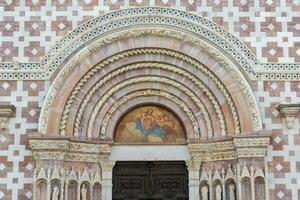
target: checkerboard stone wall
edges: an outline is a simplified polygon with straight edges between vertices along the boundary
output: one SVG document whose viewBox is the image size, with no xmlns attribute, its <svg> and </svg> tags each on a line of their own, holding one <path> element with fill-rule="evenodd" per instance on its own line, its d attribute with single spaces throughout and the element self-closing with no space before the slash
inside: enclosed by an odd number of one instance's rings
<svg viewBox="0 0 300 200">
<path fill-rule="evenodd" d="M 48 82 L 42 81 L 0 81 L 0 102 L 9 103 L 15 105 L 16 109 L 16 116 L 10 119 L 8 127 L 5 129 L 1 129 L 0 134 L 0 199 L 11 200 L 16 200 L 31 199 L 32 195 L 32 189 L 31 185 L 32 181 L 32 171 L 35 165 L 31 158 L 31 152 L 27 149 L 28 144 L 27 133 L 36 132 L 39 114 L 48 85 Z"/>
<path fill-rule="evenodd" d="M 26 134 L 32 132 L 37 131 L 38 119 L 43 100 L 49 85 L 49 81 L 0 81 L 0 90 L 1 102 L 8 102 L 16 105 L 16 117 L 11 119 L 9 123 L 8 129 L 1 130 L 0 137 L 0 200 L 32 199 L 31 179 L 34 163 L 30 158 L 31 153 L 27 146 L 28 142 Z M 258 82 L 253 82 L 253 88 L 259 105 L 263 120 L 263 126 L 267 129 L 272 130 L 271 144 L 269 147 L 267 161 L 269 169 L 269 183 L 270 199 L 275 200 L 298 200 L 300 196 L 300 122 L 299 115 L 296 121 L 294 129 L 287 129 L 282 122 L 280 115 L 276 109 L 277 105 L 281 102 L 289 102 L 294 103 L 300 101 L 300 81 L 289 82 L 279 81 L 260 81 Z"/>
<path fill-rule="evenodd" d="M 185 10 L 207 18 L 222 26 L 238 37 L 254 52 L 261 62 L 282 62 L 287 63 L 300 62 L 300 0 L 294 0 L 198 0 L 27 0 L 23 1 L 19 0 L 0 0 L 0 61 L 5 62 L 17 61 L 18 62 L 39 61 L 54 44 L 57 41 L 80 24 L 87 20 L 108 12 L 122 8 L 126 8 L 142 6 L 158 6 L 175 7 L 181 10 Z"/>
<path fill-rule="evenodd" d="M 256 55 L 261 62 L 285 62 L 289 63 L 300 62 L 300 0 L 237 0 L 233 1 L 215 0 L 78 0 L 0 0 L 0 62 L 16 62 L 40 61 L 53 44 L 84 21 L 116 9 L 143 6 L 167 6 L 189 11 L 205 17 L 224 27 L 243 41 Z M 49 86 L 49 81 L 0 81 L 0 101 L 16 105 L 16 116 L 10 120 L 8 128 L 0 130 L 0 200 L 20 200 L 32 198 L 32 171 L 35 164 L 31 159 L 31 152 L 27 149 L 28 141 L 26 134 L 37 130 L 39 113 L 47 90 Z M 269 180 L 270 200 L 295 200 L 300 198 L 300 122 L 299 115 L 293 129 L 287 129 L 282 122 L 280 115 L 276 109 L 277 105 L 281 102 L 289 102 L 293 103 L 300 102 L 300 81 L 287 82 L 281 81 L 261 81 L 252 83 L 263 120 L 264 128 L 272 130 L 271 144 L 268 150 L 267 162 L 269 167 Z"/>
</svg>

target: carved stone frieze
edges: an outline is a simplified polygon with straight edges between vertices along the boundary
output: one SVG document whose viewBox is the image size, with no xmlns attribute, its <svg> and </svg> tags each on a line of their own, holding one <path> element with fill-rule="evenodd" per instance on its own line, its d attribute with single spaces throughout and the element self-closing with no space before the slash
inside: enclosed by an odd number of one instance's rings
<svg viewBox="0 0 300 200">
<path fill-rule="evenodd" d="M 222 191 L 222 193 L 219 189 L 219 199 L 226 199 L 230 200 L 241 199 L 245 199 L 250 196 L 255 197 L 259 196 L 263 199 L 269 199 L 269 195 L 267 187 L 268 185 L 267 178 L 268 171 L 266 165 L 262 168 L 258 166 L 254 165 L 245 165 L 235 164 L 229 163 L 227 167 L 222 164 L 222 169 L 219 165 L 214 166 L 213 163 L 208 169 L 202 168 L 200 174 L 200 185 L 200 193 L 201 199 L 214 199 L 212 193 L 217 193 L 216 187 L 219 185 Z M 256 190 L 254 185 L 255 179 L 259 183 L 263 185 L 262 190 Z M 241 183 L 246 180 L 254 184 L 243 184 Z M 223 197 L 226 196 L 226 198 L 221 198 L 221 192 L 223 195 Z M 250 192 L 242 194 L 245 190 Z M 208 198 L 209 194 L 211 196 Z"/>
<path fill-rule="evenodd" d="M 243 137 L 233 137 L 221 140 L 222 141 L 203 142 L 199 142 L 189 143 L 188 146 L 192 158 L 193 157 L 197 156 L 200 160 L 205 161 L 232 160 L 238 158 L 244 158 L 251 157 L 255 158 L 261 157 L 265 157 L 270 138 L 269 139 L 269 135 L 258 135 L 255 137 L 252 135 L 243 135 Z"/>
<path fill-rule="evenodd" d="M 29 141 L 29 146 L 33 152 L 32 154 L 35 160 L 63 160 L 67 161 L 88 162 L 95 162 L 97 163 L 102 160 L 108 160 L 111 150 L 110 144 L 102 143 L 88 142 L 86 143 L 77 141 L 73 141 L 65 138 L 59 139 L 47 138 L 49 139 L 41 139 L 31 138 Z"/>
</svg>

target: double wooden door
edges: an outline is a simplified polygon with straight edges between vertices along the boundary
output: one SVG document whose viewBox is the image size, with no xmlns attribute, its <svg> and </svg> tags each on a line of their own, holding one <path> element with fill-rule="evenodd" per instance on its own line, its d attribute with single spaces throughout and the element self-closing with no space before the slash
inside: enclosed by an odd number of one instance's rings
<svg viewBox="0 0 300 200">
<path fill-rule="evenodd" d="M 185 163 L 186 162 L 177 162 L 117 162 L 114 168 L 113 173 L 113 200 L 188 200 L 188 174 Z"/>
</svg>

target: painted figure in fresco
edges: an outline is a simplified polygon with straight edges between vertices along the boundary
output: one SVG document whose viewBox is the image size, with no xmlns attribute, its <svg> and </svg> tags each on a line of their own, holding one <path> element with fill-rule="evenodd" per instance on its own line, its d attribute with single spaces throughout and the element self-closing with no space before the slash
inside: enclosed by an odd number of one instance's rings
<svg viewBox="0 0 300 200">
<path fill-rule="evenodd" d="M 229 199 L 231 200 L 235 200 L 235 188 L 234 184 L 230 184 L 229 187 Z"/>
<path fill-rule="evenodd" d="M 153 106 L 144 106 L 135 109 L 127 114 L 118 125 L 117 131 L 115 135 L 115 140 L 118 142 L 154 142 L 181 142 L 185 141 L 184 131 L 180 123 L 173 114 L 159 107 Z"/>
<path fill-rule="evenodd" d="M 207 186 L 203 186 L 201 190 L 201 192 L 202 200 L 208 200 L 208 187 Z"/>
<path fill-rule="evenodd" d="M 221 200 L 222 198 L 222 187 L 218 184 L 216 187 L 216 200 Z"/>
<path fill-rule="evenodd" d="M 87 185 L 83 184 L 81 190 L 81 198 L 82 196 L 81 200 L 87 200 L 87 191 L 86 186 Z"/>
<path fill-rule="evenodd" d="M 52 200 L 58 200 L 59 196 L 59 188 L 56 186 L 54 186 L 52 196 Z"/>
<path fill-rule="evenodd" d="M 147 111 L 142 113 L 140 118 L 137 118 L 136 121 L 136 128 L 141 131 L 142 134 L 147 135 L 151 135 L 149 134 L 155 135 L 160 137 L 164 137 L 165 136 L 165 132 L 156 121 L 155 117 L 153 115 L 153 111 L 152 109 L 148 109 Z"/>
</svg>

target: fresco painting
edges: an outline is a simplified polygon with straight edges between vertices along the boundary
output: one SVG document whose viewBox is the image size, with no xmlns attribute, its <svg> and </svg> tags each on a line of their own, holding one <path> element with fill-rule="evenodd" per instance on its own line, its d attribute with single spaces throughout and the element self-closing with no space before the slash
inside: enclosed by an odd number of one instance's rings
<svg viewBox="0 0 300 200">
<path fill-rule="evenodd" d="M 185 137 L 183 129 L 180 123 L 172 113 L 161 107 L 157 106 L 143 106 L 135 109 L 126 114 L 123 118 L 118 125 L 115 137 L 115 142 L 130 143 L 151 143 L 168 142 L 181 143 L 185 141 Z"/>
</svg>

